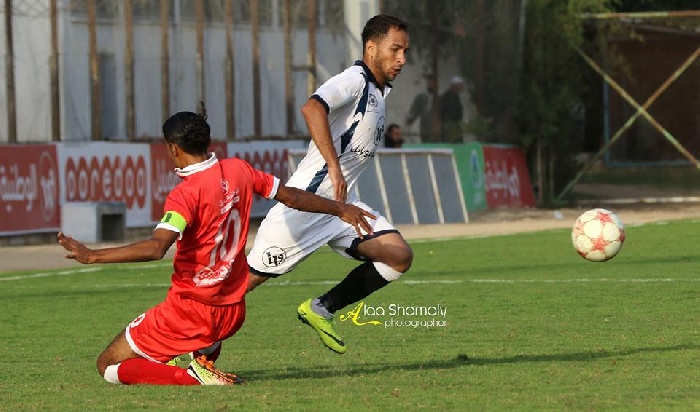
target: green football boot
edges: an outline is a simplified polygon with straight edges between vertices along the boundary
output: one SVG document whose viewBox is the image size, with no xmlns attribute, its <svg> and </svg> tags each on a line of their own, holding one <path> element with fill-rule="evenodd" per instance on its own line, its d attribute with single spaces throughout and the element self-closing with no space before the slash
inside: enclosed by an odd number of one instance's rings
<svg viewBox="0 0 700 412">
<path fill-rule="evenodd" d="M 317 333 L 321 339 L 324 345 L 337 353 L 342 354 L 346 353 L 347 349 L 346 345 L 336 331 L 335 332 L 333 319 L 327 319 L 313 312 L 311 308 L 311 298 L 301 304 L 297 310 L 299 320 L 313 328 Z"/>
<path fill-rule="evenodd" d="M 189 365 L 189 364 L 193 359 L 193 355 L 190 351 L 190 353 L 183 354 L 176 357 L 167 362 L 167 365 L 172 366 L 185 367 Z"/>
<path fill-rule="evenodd" d="M 246 382 L 235 374 L 222 372 L 214 366 L 213 362 L 207 360 L 205 356 L 201 356 L 196 358 L 192 361 L 187 369 L 188 374 L 200 382 L 201 385 L 239 385 Z"/>
</svg>

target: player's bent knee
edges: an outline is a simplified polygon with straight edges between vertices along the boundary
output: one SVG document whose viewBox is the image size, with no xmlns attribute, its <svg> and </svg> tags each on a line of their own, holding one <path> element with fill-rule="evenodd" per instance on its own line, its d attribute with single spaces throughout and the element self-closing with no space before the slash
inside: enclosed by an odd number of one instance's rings
<svg viewBox="0 0 700 412">
<path fill-rule="evenodd" d="M 101 373 L 101 374 L 105 380 L 109 383 L 114 384 L 121 384 L 123 383 L 119 380 L 117 371 L 119 366 L 119 364 L 115 365 L 110 365 L 106 367 L 103 373 Z"/>
<path fill-rule="evenodd" d="M 408 248 L 401 248 L 400 250 L 395 252 L 392 257 L 391 262 L 387 262 L 393 269 L 399 272 L 403 273 L 407 272 L 410 268 L 412 264 L 413 260 L 413 254 L 412 249 Z"/>
<path fill-rule="evenodd" d="M 412 250 L 410 247 L 405 249 L 401 255 L 400 264 L 401 267 L 400 270 L 405 273 L 409 270 L 412 264 L 414 255 Z"/>
<path fill-rule="evenodd" d="M 103 360 L 101 355 L 96 361 L 96 367 L 99 374 L 104 377 L 105 375 L 106 370 L 109 365 L 105 362 Z"/>
</svg>

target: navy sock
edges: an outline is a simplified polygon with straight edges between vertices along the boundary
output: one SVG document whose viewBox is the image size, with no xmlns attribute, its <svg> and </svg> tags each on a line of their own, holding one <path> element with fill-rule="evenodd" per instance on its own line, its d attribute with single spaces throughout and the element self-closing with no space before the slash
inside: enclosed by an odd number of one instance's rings
<svg viewBox="0 0 700 412">
<path fill-rule="evenodd" d="M 333 313 L 349 305 L 359 301 L 390 283 L 383 278 L 376 269 L 371 261 L 367 261 L 352 270 L 342 281 L 327 292 L 318 298 L 321 305 L 326 308 L 328 312 Z"/>
</svg>

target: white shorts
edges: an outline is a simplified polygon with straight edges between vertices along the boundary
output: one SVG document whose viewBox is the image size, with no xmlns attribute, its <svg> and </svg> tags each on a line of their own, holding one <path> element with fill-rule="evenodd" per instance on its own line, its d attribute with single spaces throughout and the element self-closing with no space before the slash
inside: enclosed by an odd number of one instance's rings
<svg viewBox="0 0 700 412">
<path fill-rule="evenodd" d="M 346 258 L 363 259 L 356 251 L 357 246 L 361 241 L 376 237 L 387 233 L 398 232 L 396 228 L 385 218 L 361 201 L 353 201 L 352 204 L 368 211 L 377 216 L 376 220 L 368 219 L 374 233 L 361 239 L 357 235 L 356 229 L 336 216 L 318 213 L 309 213 L 290 208 L 280 203 L 273 207 L 262 222 L 257 232 L 254 244 L 247 258 L 250 267 L 252 272 L 263 276 L 276 277 L 292 270 L 298 264 L 319 248 L 327 244 L 335 251 Z"/>
</svg>

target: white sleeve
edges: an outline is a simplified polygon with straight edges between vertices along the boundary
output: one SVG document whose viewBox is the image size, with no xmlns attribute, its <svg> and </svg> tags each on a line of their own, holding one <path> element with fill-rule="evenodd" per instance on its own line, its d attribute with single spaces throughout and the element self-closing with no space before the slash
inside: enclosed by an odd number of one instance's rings
<svg viewBox="0 0 700 412">
<path fill-rule="evenodd" d="M 312 97 L 322 101 L 325 105 L 328 111 L 341 107 L 359 98 L 365 86 L 366 80 L 360 73 L 347 70 L 335 76 L 334 76 L 318 88 Z"/>
<path fill-rule="evenodd" d="M 274 199 L 274 198 L 276 195 L 280 185 L 280 179 L 275 176 L 274 178 L 273 185 L 269 194 L 266 198 L 269 199 Z"/>
</svg>

